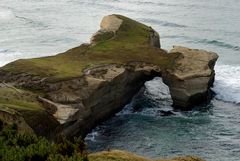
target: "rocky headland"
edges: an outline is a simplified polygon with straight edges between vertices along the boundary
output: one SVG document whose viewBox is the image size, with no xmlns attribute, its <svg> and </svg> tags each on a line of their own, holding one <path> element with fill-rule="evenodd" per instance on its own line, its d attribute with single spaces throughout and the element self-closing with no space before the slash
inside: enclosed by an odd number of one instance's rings
<svg viewBox="0 0 240 161">
<path fill-rule="evenodd" d="M 208 102 L 211 98 L 211 93 L 210 88 L 213 84 L 214 80 L 214 65 L 218 58 L 216 53 L 195 49 L 191 49 L 179 46 L 174 46 L 170 52 L 161 49 L 159 34 L 152 28 L 136 21 L 120 15 L 110 15 L 103 18 L 101 25 L 101 29 L 94 34 L 89 44 L 84 44 L 54 56 L 30 59 L 22 59 L 8 64 L 0 69 L 0 119 L 8 123 L 18 123 L 20 131 L 28 131 L 54 139 L 63 136 L 71 139 L 75 136 L 80 136 L 85 137 L 97 124 L 109 118 L 124 107 L 141 88 L 145 82 L 159 76 L 163 78 L 164 83 L 168 85 L 173 101 L 173 106 L 182 110 L 188 110 L 197 105 Z"/>
</svg>

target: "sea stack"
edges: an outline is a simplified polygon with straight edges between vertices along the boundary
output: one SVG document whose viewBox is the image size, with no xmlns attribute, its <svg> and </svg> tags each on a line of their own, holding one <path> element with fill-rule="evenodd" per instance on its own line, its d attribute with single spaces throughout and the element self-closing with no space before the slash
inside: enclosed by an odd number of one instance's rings
<svg viewBox="0 0 240 161">
<path fill-rule="evenodd" d="M 215 74 L 214 67 L 218 57 L 217 53 L 210 52 L 204 51 L 206 50 L 191 49 L 184 47 L 178 46 L 174 46 L 170 53 L 171 54 L 177 54 L 180 56 L 176 60 L 173 68 L 165 70 L 163 77 L 165 83 L 169 86 L 171 95 L 173 100 L 174 106 L 183 110 L 190 110 L 193 106 L 198 105 L 202 103 L 208 102 L 211 98 L 212 93 L 211 93 L 210 89 L 213 85 Z"/>
</svg>

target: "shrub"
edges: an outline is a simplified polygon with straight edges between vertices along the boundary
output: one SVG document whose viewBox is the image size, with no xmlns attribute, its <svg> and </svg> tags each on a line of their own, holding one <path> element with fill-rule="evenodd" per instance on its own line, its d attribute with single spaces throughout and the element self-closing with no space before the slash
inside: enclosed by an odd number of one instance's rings
<svg viewBox="0 0 240 161">
<path fill-rule="evenodd" d="M 33 134 L 26 134 L 28 133 L 21 134 L 17 133 L 17 126 L 14 124 L 10 126 L 3 127 L 4 124 L 1 124 L 1 120 L 0 122 L 0 150 L 0 160 L 3 161 L 87 161 L 87 154 L 85 151 L 86 146 L 84 142 L 81 138 L 75 139 L 74 138 L 74 142 L 70 142 L 69 140 L 65 139 L 60 143 L 51 143 L 46 139 L 42 137 L 39 137 Z"/>
</svg>

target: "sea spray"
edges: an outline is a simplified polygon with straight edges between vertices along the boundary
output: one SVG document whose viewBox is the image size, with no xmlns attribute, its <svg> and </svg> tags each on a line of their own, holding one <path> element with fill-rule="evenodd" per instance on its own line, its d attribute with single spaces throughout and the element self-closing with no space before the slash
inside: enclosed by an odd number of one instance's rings
<svg viewBox="0 0 240 161">
<path fill-rule="evenodd" d="M 213 89 L 213 90 L 216 94 L 216 98 L 227 102 L 231 102 L 239 104 L 240 102 L 240 66 L 222 65 L 217 65 L 215 68 L 216 73 L 214 86 Z"/>
</svg>

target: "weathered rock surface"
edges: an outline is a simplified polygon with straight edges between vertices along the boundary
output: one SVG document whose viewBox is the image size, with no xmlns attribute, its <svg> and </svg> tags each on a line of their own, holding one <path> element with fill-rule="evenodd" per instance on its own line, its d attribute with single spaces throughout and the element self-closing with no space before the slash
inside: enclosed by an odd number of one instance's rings
<svg viewBox="0 0 240 161">
<path fill-rule="evenodd" d="M 217 54 L 212 52 L 208 52 L 203 50 L 194 49 L 190 49 L 185 47 L 178 46 L 174 46 L 174 48 L 170 52 L 170 54 L 178 53 L 179 57 L 174 64 L 174 68 L 166 70 L 163 77 L 165 83 L 169 86 L 171 95 L 175 106 L 179 107 L 183 109 L 188 109 L 194 106 L 210 100 L 211 94 L 209 88 L 213 85 L 215 73 L 214 70 L 214 65 L 218 58 Z"/>
<path fill-rule="evenodd" d="M 21 88 L 33 94 L 36 98 L 27 100 L 16 107 L 23 107 L 26 102 L 32 101 L 43 111 L 48 114 L 46 121 L 52 122 L 53 131 L 70 138 L 80 135 L 84 137 L 89 131 L 99 123 L 108 118 L 124 107 L 140 89 L 146 81 L 150 80 L 157 76 L 162 76 L 164 81 L 169 87 L 175 106 L 185 110 L 208 99 L 208 94 L 214 79 L 214 72 L 213 68 L 218 56 L 214 53 L 201 50 L 189 49 L 182 47 L 175 47 L 169 54 L 164 50 L 160 49 L 159 35 L 152 28 L 120 15 L 112 15 L 104 17 L 101 28 L 91 39 L 91 44 L 85 44 L 54 56 L 42 58 L 19 60 L 0 68 L 0 82 L 12 83 L 16 89 Z M 30 127 L 36 127 L 34 122 L 28 121 Z M 58 124 L 52 121 L 52 115 L 59 122 Z M 0 105 L 6 105 L 5 101 L 0 100 Z M 9 108 L 15 107 L 16 103 L 12 102 L 10 107 Z M 25 119 L 30 116 L 25 115 Z"/>
<path fill-rule="evenodd" d="M 117 29 L 118 31 L 123 22 L 123 20 L 119 18 L 115 15 L 108 15 L 110 16 L 105 16 L 102 21 L 100 25 L 102 31 L 103 30 L 115 32 L 117 32 Z"/>
<path fill-rule="evenodd" d="M 101 29 L 94 34 L 91 39 L 91 44 L 95 44 L 100 41 L 105 41 L 112 38 L 116 35 L 117 29 L 118 31 L 123 22 L 123 20 L 119 18 L 115 15 L 108 15 L 110 16 L 105 16 L 102 21 L 100 25 Z"/>
<path fill-rule="evenodd" d="M 122 109 L 132 98 L 139 90 L 143 86 L 145 82 L 152 79 L 158 74 L 160 75 L 160 71 L 158 67 L 144 64 L 134 64 L 134 66 L 130 66 L 130 64 L 127 66 L 121 66 L 111 65 L 97 68 L 85 72 L 90 73 L 83 77 L 87 86 L 82 85 L 80 89 L 73 91 L 76 93 L 67 93 L 66 97 L 62 91 L 61 93 L 62 88 L 59 88 L 59 91 L 52 93 L 48 93 L 52 100 L 60 102 L 68 101 L 73 102 L 79 102 L 79 99 L 83 103 L 71 104 L 80 110 L 71 118 L 71 122 L 64 124 L 62 133 L 63 135 L 73 137 L 71 136 L 80 135 L 85 136 L 87 131 L 89 133 L 93 126 L 95 126 L 99 121 L 103 121 Z M 71 94 L 71 98 L 63 99 L 67 97 Z M 64 91 L 69 91 L 69 89 L 64 88 Z M 82 129 L 79 131 L 75 130 L 77 129 Z M 152 73 L 154 70 L 154 74 Z M 83 127 L 85 128 L 83 131 Z"/>
</svg>

